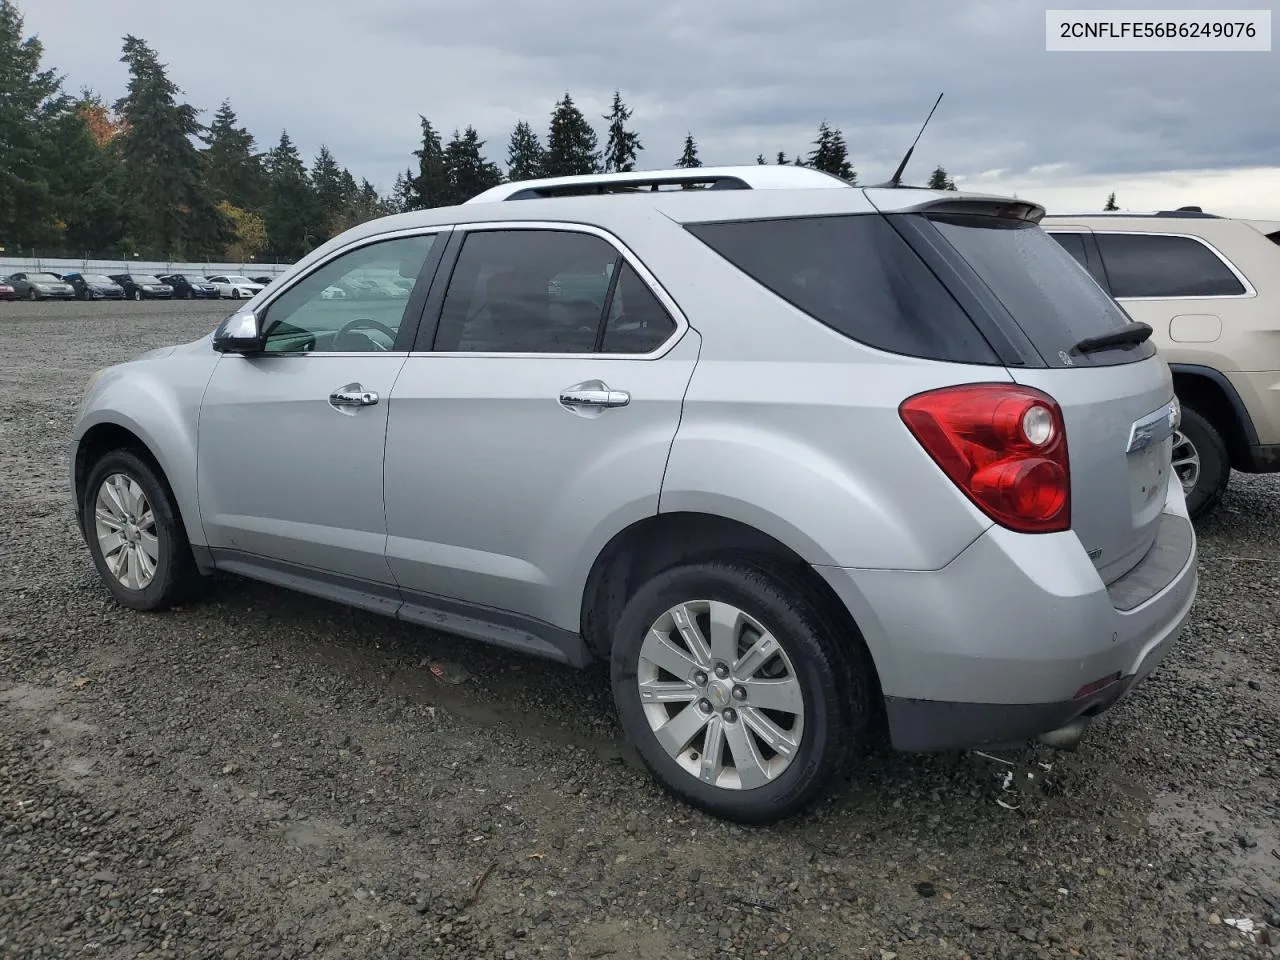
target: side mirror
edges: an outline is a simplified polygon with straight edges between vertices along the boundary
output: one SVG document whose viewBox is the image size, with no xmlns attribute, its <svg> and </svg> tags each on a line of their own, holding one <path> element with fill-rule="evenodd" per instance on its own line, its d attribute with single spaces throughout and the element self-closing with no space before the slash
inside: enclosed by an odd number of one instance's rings
<svg viewBox="0 0 1280 960">
<path fill-rule="evenodd" d="M 265 343 L 257 316 L 251 311 L 240 311 L 225 319 L 214 332 L 212 344 L 215 350 L 222 353 L 252 354 L 263 351 Z"/>
</svg>

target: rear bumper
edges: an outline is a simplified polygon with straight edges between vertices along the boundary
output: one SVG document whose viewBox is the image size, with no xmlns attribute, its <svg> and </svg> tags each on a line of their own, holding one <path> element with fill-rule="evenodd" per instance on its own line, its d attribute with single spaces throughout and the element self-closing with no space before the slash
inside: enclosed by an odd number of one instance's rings
<svg viewBox="0 0 1280 960">
<path fill-rule="evenodd" d="M 818 567 L 855 616 L 875 660 L 885 698 L 891 741 L 897 749 L 916 751 L 967 748 L 1023 742 L 1109 708 L 1151 672 L 1172 647 L 1189 618 L 1197 587 L 1195 537 L 1181 497 L 1170 493 L 1159 539 L 1141 563 L 1107 590 L 1074 533 L 1028 536 L 993 527 L 944 569 L 929 572 L 873 571 Z"/>
</svg>

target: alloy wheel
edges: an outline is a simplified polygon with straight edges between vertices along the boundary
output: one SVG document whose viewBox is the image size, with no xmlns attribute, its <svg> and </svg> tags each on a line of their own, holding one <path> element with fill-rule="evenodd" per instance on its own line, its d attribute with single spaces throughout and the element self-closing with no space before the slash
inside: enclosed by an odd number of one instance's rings
<svg viewBox="0 0 1280 960">
<path fill-rule="evenodd" d="M 657 742 L 687 773 L 707 784 L 725 789 L 746 790 L 764 786 L 779 777 L 797 756 L 804 734 L 805 699 L 794 665 L 781 644 L 762 624 L 734 604 L 696 599 L 674 606 L 657 619 L 641 644 L 636 680 L 644 713 Z"/>
<path fill-rule="evenodd" d="M 1172 468 L 1178 477 L 1185 495 L 1189 495 L 1195 487 L 1199 480 L 1201 472 L 1201 463 L 1199 454 L 1194 445 L 1183 432 L 1175 432 L 1172 451 Z"/>
<path fill-rule="evenodd" d="M 107 568 L 120 584 L 131 590 L 144 590 L 155 577 L 159 562 L 159 543 L 154 512 L 143 490 L 136 480 L 123 473 L 113 473 L 104 479 L 98 490 L 94 507 L 95 533 Z"/>
</svg>

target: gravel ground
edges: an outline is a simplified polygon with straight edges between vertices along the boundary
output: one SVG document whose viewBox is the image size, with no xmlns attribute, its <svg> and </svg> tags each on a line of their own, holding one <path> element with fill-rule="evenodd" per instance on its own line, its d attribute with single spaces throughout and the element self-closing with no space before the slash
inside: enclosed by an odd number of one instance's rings
<svg viewBox="0 0 1280 960">
<path fill-rule="evenodd" d="M 974 958 L 1280 956 L 1280 478 L 1236 477 L 1219 513 L 1201 525 L 1201 591 L 1192 626 L 1178 650 L 1132 697 L 1094 726 L 1077 754 L 1037 749 L 1014 757 L 877 755 L 833 800 L 807 818 L 769 829 L 740 829 L 691 812 L 657 790 L 622 743 L 602 676 L 519 657 L 249 582 L 219 579 L 198 604 L 162 615 L 132 614 L 111 603 L 76 532 L 66 490 L 64 444 L 83 382 L 95 368 L 209 331 L 228 304 L 0 304 L 0 535 L 6 548 L 0 572 L 0 957 L 651 958 L 777 957 Z M 427 668 L 438 661 L 461 667 L 463 683 L 443 684 Z"/>
</svg>

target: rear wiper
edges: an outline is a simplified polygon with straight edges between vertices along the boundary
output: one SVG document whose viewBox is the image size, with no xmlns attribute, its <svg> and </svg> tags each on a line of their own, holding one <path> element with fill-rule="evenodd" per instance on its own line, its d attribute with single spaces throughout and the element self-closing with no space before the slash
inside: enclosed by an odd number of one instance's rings
<svg viewBox="0 0 1280 960">
<path fill-rule="evenodd" d="M 1108 333 L 1084 338 L 1073 347 L 1071 352 L 1081 354 L 1089 354 L 1116 347 L 1135 345 L 1145 342 L 1153 333 L 1153 328 L 1144 322 L 1131 322 L 1124 327 Z"/>
</svg>

